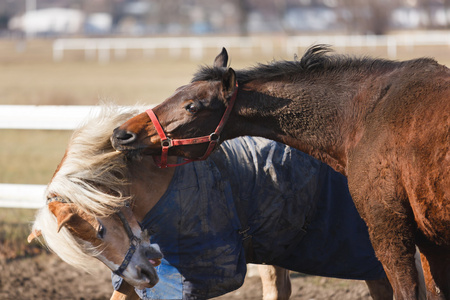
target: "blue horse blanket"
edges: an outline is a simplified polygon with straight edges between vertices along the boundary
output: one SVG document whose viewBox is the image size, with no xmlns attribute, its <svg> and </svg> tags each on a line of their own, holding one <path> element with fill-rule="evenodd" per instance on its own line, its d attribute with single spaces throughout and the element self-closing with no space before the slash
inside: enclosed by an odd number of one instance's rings
<svg viewBox="0 0 450 300">
<path fill-rule="evenodd" d="M 195 162 L 177 168 L 171 183 L 165 194 L 146 216 L 141 225 L 151 233 L 151 242 L 159 245 L 164 256 L 163 263 L 156 268 L 161 281 L 153 288 L 137 291 L 142 299 L 205 299 L 218 296 L 239 288 L 243 283 L 246 272 L 246 263 L 269 264 L 308 274 L 349 279 L 373 280 L 385 277 L 385 273 L 372 248 L 366 226 L 356 211 L 348 190 L 346 178 L 326 165 L 301 152 L 279 143 L 261 138 L 243 137 L 225 142 L 208 160 Z M 251 248 L 243 241 L 243 237 L 251 236 Z M 248 229 L 244 236 L 243 229 Z M 121 281 L 116 279 L 116 286 Z"/>
</svg>

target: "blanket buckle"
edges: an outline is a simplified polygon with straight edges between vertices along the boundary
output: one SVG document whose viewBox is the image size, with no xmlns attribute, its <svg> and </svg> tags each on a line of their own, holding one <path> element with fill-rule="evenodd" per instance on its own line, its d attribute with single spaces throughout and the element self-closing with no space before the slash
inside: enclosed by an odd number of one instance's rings
<svg viewBox="0 0 450 300">
<path fill-rule="evenodd" d="M 247 227 L 247 228 L 243 230 L 239 230 L 238 233 L 242 236 L 242 240 L 244 241 L 247 240 L 247 239 L 252 237 L 252 235 L 248 234 L 248 233 L 250 229 L 250 227 Z"/>
</svg>

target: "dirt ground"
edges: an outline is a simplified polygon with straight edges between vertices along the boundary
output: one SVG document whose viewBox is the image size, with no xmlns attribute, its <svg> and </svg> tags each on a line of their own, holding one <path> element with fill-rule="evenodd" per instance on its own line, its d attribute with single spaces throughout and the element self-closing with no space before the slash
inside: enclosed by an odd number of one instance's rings
<svg viewBox="0 0 450 300">
<path fill-rule="evenodd" d="M 17 259 L 9 261 L 0 260 L 0 300 L 17 300 L 34 299 L 39 300 L 88 299 L 97 300 L 109 299 L 112 292 L 112 287 L 110 281 L 110 273 L 100 262 L 98 270 L 93 274 L 87 274 L 70 266 L 52 254 L 42 254 L 31 258 Z M 292 299 L 318 300 L 325 299 L 356 300 L 371 299 L 364 282 L 334 279 L 310 276 L 293 273 L 291 276 L 293 288 Z M 259 277 L 247 277 L 243 287 L 238 290 L 215 299 L 227 300 L 236 299 L 262 299 L 261 285 Z"/>
</svg>

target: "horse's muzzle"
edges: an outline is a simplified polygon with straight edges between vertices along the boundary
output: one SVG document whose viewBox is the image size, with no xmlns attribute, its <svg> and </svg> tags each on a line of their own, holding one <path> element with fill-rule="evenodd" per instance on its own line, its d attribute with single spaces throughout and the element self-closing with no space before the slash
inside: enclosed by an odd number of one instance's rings
<svg viewBox="0 0 450 300">
<path fill-rule="evenodd" d="M 113 146 L 116 150 L 121 150 L 116 148 L 121 146 L 130 144 L 136 141 L 137 137 L 135 133 L 128 131 L 123 130 L 118 127 L 114 129 L 113 133 L 110 139 Z"/>
</svg>

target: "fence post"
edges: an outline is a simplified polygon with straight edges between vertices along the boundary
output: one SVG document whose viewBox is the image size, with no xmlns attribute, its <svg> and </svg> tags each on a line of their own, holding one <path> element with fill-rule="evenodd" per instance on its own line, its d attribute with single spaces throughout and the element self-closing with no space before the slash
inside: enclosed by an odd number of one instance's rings
<svg viewBox="0 0 450 300">
<path fill-rule="evenodd" d="M 395 37 L 389 36 L 388 35 L 387 42 L 387 53 L 389 58 L 391 59 L 395 59 L 397 56 L 397 43 Z"/>
<path fill-rule="evenodd" d="M 98 59 L 99 63 L 108 63 L 110 59 L 110 48 L 111 48 L 109 39 L 107 39 L 103 41 L 97 43 L 98 53 Z"/>
<path fill-rule="evenodd" d="M 63 59 L 64 45 L 62 40 L 56 40 L 53 44 L 53 60 L 56 61 L 60 61 Z"/>
</svg>

